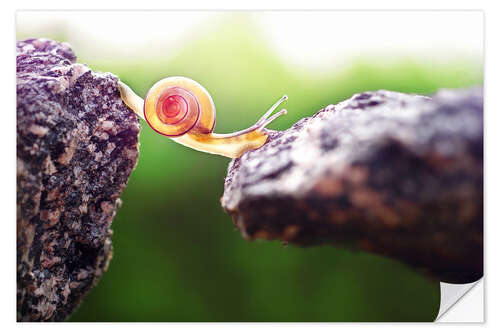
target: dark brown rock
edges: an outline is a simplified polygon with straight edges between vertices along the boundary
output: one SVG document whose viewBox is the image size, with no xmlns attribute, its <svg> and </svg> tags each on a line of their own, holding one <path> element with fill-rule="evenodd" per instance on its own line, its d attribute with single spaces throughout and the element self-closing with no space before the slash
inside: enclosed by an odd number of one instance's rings
<svg viewBox="0 0 500 333">
<path fill-rule="evenodd" d="M 336 105 L 331 105 L 282 132 L 270 132 L 270 138 L 264 146 L 232 161 L 229 167 L 221 203 L 245 238 L 279 239 L 286 242 L 302 245 L 315 245 L 325 243 L 373 252 L 401 260 L 443 281 L 454 283 L 464 283 L 476 280 L 483 275 L 483 107 L 482 88 L 461 90 L 442 90 L 431 98 L 386 91 L 368 92 L 355 95 L 350 99 Z"/>
<path fill-rule="evenodd" d="M 112 253 L 110 225 L 120 204 L 119 196 L 126 185 L 130 174 L 137 163 L 139 123 L 137 117 L 122 103 L 117 86 L 118 78 L 112 75 L 92 72 L 87 66 L 75 62 L 76 58 L 69 45 L 43 39 L 34 39 L 17 42 L 17 321 L 63 321 L 76 307 L 106 269 Z"/>
</svg>

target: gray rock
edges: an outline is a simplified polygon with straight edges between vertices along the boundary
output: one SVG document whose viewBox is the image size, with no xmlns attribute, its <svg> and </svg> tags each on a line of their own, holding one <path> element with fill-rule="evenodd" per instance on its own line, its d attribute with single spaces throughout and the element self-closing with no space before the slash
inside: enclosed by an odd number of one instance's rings
<svg viewBox="0 0 500 333">
<path fill-rule="evenodd" d="M 76 307 L 106 269 L 112 253 L 110 225 L 120 204 L 119 198 L 138 159 L 138 134 L 140 129 L 137 117 L 122 103 L 117 86 L 118 78 L 108 73 L 104 74 L 93 72 L 84 65 L 75 63 L 76 57 L 68 44 L 42 39 L 17 41 L 17 321 L 63 321 Z"/>
<path fill-rule="evenodd" d="M 318 111 L 314 116 L 300 120 L 290 129 L 280 132 L 270 131 L 268 142 L 262 147 L 232 161 L 229 167 L 221 204 L 232 217 L 236 226 L 247 239 L 276 239 L 300 245 L 315 245 L 325 243 L 373 252 L 401 260 L 443 281 L 458 283 L 471 282 L 481 277 L 483 272 L 483 99 L 481 87 L 461 90 L 442 90 L 431 98 L 386 91 L 368 92 L 354 95 L 351 99 Z"/>
</svg>

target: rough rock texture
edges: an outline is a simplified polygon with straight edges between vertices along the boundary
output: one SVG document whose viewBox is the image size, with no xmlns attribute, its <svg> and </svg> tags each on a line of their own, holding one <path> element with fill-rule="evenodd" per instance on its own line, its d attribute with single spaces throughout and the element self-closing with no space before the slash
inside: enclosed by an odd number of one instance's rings
<svg viewBox="0 0 500 333">
<path fill-rule="evenodd" d="M 337 105 L 330 105 L 309 118 L 302 119 L 291 128 L 282 132 L 271 132 L 268 142 L 261 148 L 248 152 L 230 164 L 221 203 L 227 212 L 232 215 L 235 225 L 247 239 L 277 239 L 301 245 L 328 243 L 369 251 L 399 259 L 443 281 L 459 284 L 476 280 L 483 275 L 483 100 L 481 87 L 463 90 L 442 90 L 431 98 L 386 91 L 368 92 L 356 95 Z"/>
<path fill-rule="evenodd" d="M 110 74 L 93 73 L 87 66 L 75 63 L 75 56 L 69 45 L 42 39 L 17 41 L 17 321 L 57 321 L 65 319 L 69 315 L 106 269 L 112 253 L 110 225 L 120 204 L 119 197 L 138 159 L 138 134 L 140 129 L 137 117 L 122 103 L 117 86 L 118 78 Z"/>
</svg>

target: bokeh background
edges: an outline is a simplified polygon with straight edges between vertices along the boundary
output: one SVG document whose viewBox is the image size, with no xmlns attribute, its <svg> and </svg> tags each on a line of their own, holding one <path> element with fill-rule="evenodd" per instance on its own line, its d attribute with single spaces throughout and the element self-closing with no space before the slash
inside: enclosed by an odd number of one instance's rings
<svg viewBox="0 0 500 333">
<path fill-rule="evenodd" d="M 441 88 L 456 88 L 483 84 L 483 17 L 481 12 L 310 12 L 260 12 L 130 11 L 78 12 L 19 11 L 16 17 L 17 39 L 43 37 L 70 42 L 80 61 L 95 70 L 113 73 L 143 96 L 158 79 L 174 75 L 188 76 L 203 84 L 213 96 L 217 109 L 217 133 L 232 132 L 250 126 L 284 93 L 290 97 L 285 106 L 290 113 L 271 124 L 272 129 L 285 129 L 303 117 L 309 116 L 329 104 L 335 104 L 358 92 L 381 89 L 430 95 Z M 375 255 L 327 246 L 304 248 L 283 245 L 276 241 L 245 242 L 219 204 L 229 159 L 191 150 L 157 134 L 142 121 L 139 162 L 122 196 L 123 204 L 112 225 L 114 254 L 108 270 L 69 321 L 433 321 L 439 311 L 440 285 L 399 262 Z"/>
</svg>

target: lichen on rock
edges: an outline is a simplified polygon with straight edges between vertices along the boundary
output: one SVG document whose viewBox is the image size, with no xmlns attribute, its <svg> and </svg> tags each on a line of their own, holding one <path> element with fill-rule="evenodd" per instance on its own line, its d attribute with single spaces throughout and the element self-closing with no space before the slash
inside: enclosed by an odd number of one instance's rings
<svg viewBox="0 0 500 333">
<path fill-rule="evenodd" d="M 464 283 L 476 280 L 483 275 L 483 98 L 481 87 L 461 90 L 440 90 L 433 98 L 387 91 L 364 92 L 336 105 L 330 105 L 308 118 L 303 118 L 287 131 L 270 131 L 269 141 L 260 148 L 246 153 L 230 163 L 221 202 L 223 207 L 233 218 L 234 223 L 246 239 L 275 239 L 301 245 L 331 244 L 365 250 L 398 259 L 426 272 L 435 278 L 452 283 Z"/>
<path fill-rule="evenodd" d="M 106 269 L 112 254 L 110 225 L 121 203 L 119 198 L 138 159 L 138 135 L 140 128 L 138 118 L 121 100 L 117 86 L 118 78 L 110 73 L 96 73 L 86 66 L 75 62 L 76 58 L 69 45 L 45 39 L 31 39 L 17 42 L 17 284 L 17 321 L 58 321 L 66 319 Z"/>
</svg>

